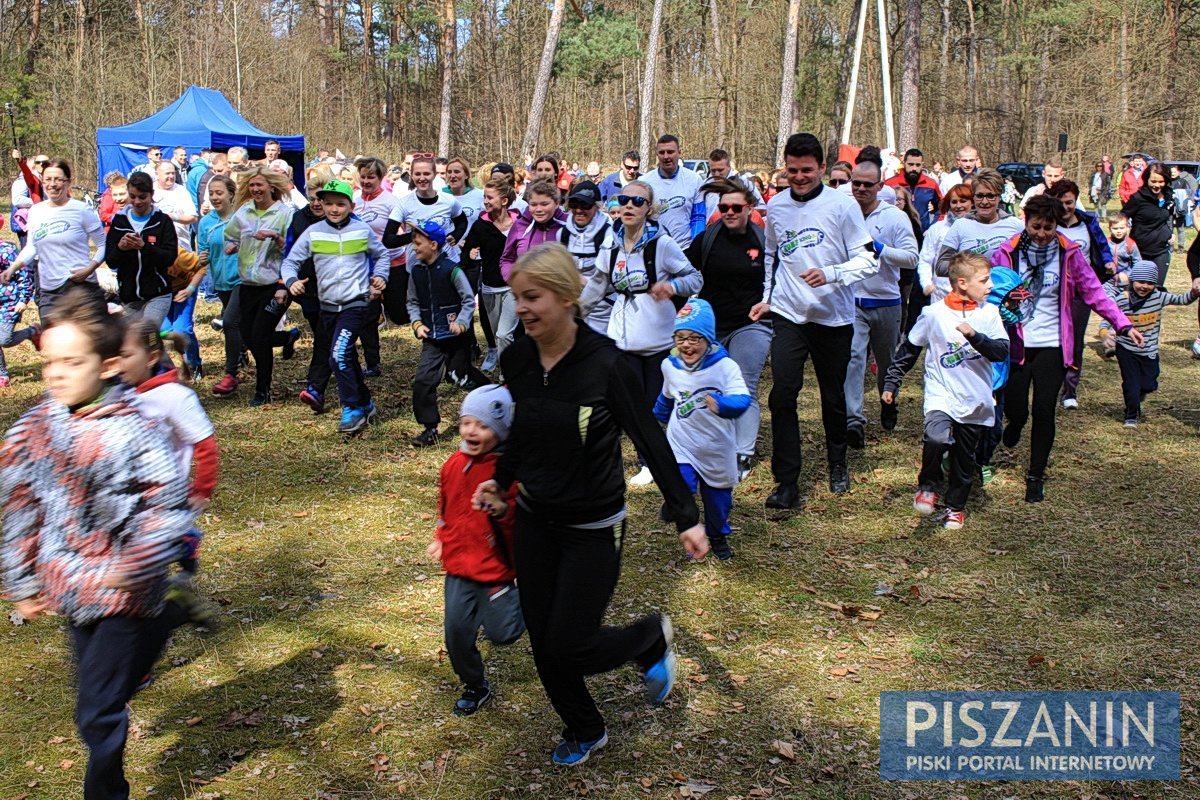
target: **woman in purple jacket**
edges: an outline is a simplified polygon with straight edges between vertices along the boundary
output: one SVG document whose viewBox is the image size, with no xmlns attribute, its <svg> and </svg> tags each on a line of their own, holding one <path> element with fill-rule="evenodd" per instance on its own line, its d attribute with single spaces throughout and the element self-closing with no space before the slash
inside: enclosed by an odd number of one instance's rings
<svg viewBox="0 0 1200 800">
<path fill-rule="evenodd" d="M 1030 415 L 1030 388 L 1033 396 L 1030 460 L 1026 481 L 1025 502 L 1042 502 L 1044 473 L 1054 441 L 1057 400 L 1067 369 L 1077 367 L 1074 351 L 1074 319 L 1071 300 L 1078 298 L 1118 330 L 1140 343 L 1141 334 L 1107 296 L 1081 247 L 1057 231 L 1065 216 L 1062 202 L 1043 194 L 1030 199 L 1025 208 L 1025 232 L 1011 238 L 994 253 L 991 263 L 1016 270 L 1031 297 L 1020 308 L 1021 323 L 1011 332 L 1011 371 L 1005 394 L 1004 407 L 1007 421 L 1002 438 L 1006 447 L 1015 446 Z"/>
<path fill-rule="evenodd" d="M 559 192 L 554 183 L 547 179 L 539 179 L 531 183 L 525 193 L 527 206 L 513 224 L 500 260 L 500 271 L 507 282 L 513 266 L 521 255 L 536 245 L 557 241 L 566 222 L 567 214 L 559 207 Z"/>
</svg>

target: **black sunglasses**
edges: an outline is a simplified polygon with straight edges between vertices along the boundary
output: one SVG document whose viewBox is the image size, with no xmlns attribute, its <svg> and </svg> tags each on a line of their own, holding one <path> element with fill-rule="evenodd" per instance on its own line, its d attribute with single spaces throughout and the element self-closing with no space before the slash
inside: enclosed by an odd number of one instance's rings
<svg viewBox="0 0 1200 800">
<path fill-rule="evenodd" d="M 640 168 L 640 164 L 636 164 L 632 165 L 628 164 L 623 164 L 624 170 L 634 171 Z"/>
<path fill-rule="evenodd" d="M 48 160 L 38 160 L 34 162 L 35 166 L 48 166 L 51 162 Z"/>
<path fill-rule="evenodd" d="M 869 188 L 877 185 L 880 181 L 868 181 L 854 180 L 850 182 L 854 188 Z"/>
<path fill-rule="evenodd" d="M 581 201 L 568 201 L 567 206 L 569 210 L 588 210 L 595 207 L 594 204 L 587 204 Z"/>
<path fill-rule="evenodd" d="M 850 182 L 848 179 L 841 179 L 829 178 L 828 185 L 835 188 Z"/>
<path fill-rule="evenodd" d="M 648 204 L 649 200 L 647 198 L 638 196 L 631 196 L 622 194 L 617 197 L 618 204 L 622 206 L 631 204 L 636 208 L 640 208 Z"/>
<path fill-rule="evenodd" d="M 721 213 L 726 213 L 730 212 L 737 213 L 741 213 L 747 206 L 744 204 L 732 204 L 720 203 L 716 206 Z"/>
</svg>

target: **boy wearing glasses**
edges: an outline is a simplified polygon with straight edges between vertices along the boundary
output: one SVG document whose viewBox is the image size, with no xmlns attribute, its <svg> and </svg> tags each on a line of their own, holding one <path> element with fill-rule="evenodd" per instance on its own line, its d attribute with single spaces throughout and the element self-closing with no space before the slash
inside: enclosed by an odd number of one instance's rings
<svg viewBox="0 0 1200 800">
<path fill-rule="evenodd" d="M 654 408 L 655 417 L 667 424 L 667 436 L 685 482 L 694 495 L 699 490 L 703 505 L 706 531 L 713 554 L 722 561 L 732 558 L 733 551 L 727 541 L 731 530 L 728 523 L 732 505 L 732 487 L 737 483 L 736 438 L 735 420 L 750 406 L 751 397 L 742 378 L 740 369 L 716 339 L 716 322 L 712 307 L 705 300 L 691 299 L 679 312 L 674 323 L 674 348 L 662 363 L 663 387 Z"/>
</svg>

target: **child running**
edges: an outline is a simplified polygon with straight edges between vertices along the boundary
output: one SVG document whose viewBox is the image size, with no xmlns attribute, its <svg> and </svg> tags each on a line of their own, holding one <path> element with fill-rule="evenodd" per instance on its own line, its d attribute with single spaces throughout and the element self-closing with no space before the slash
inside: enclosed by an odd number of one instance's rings
<svg viewBox="0 0 1200 800">
<path fill-rule="evenodd" d="M 35 288 L 32 270 L 24 265 L 11 274 L 7 271 L 16 260 L 18 253 L 16 246 L 4 240 L 0 245 L 0 268 L 7 279 L 0 275 L 0 388 L 9 388 L 11 381 L 2 348 L 14 347 L 27 339 L 37 348 L 39 341 L 40 330 L 35 324 L 17 331 L 16 327 L 29 303 L 34 297 Z"/>
<path fill-rule="evenodd" d="M 163 425 L 173 450 L 177 454 L 185 476 L 190 476 L 189 504 L 198 515 L 208 507 L 218 481 L 219 453 L 213 426 L 193 390 L 180 381 L 178 369 L 173 366 L 164 351 L 164 340 L 151 320 L 138 320 L 130 325 L 120 351 L 120 374 L 123 382 L 135 390 L 134 405 L 144 417 Z M 202 535 L 198 528 L 192 526 L 183 539 L 184 553 L 179 561 L 183 580 L 174 582 L 190 592 L 190 581 L 198 569 L 197 553 Z M 215 616 L 209 608 L 193 601 L 192 623 L 210 628 Z M 180 333 L 168 335 L 180 352 L 187 345 Z"/>
<path fill-rule="evenodd" d="M 472 497 L 480 482 L 493 479 L 500 448 L 512 425 L 513 405 L 509 390 L 496 384 L 473 389 L 464 399 L 459 419 L 460 447 L 445 463 L 440 472 L 437 530 L 427 552 L 430 557 L 441 561 L 445 570 L 445 645 L 453 669 L 466 688 L 454 708 L 455 715 L 470 716 L 491 700 L 493 695 L 476 642 L 481 625 L 492 644 L 505 645 L 515 642 L 524 631 L 512 551 L 513 524 L 516 512 L 516 489 L 515 484 L 507 497 L 484 512 L 472 508 Z"/>
<path fill-rule="evenodd" d="M 46 318 L 42 346 L 47 394 L 8 431 L 0 455 L 0 504 L 4 511 L 3 559 L 7 597 L 26 620 L 52 612 L 67 618 L 77 674 L 75 721 L 89 752 L 82 795 L 86 799 L 130 797 L 122 765 L 129 720 L 128 700 L 161 651 L 170 631 L 188 618 L 188 609 L 167 592 L 166 568 L 178 558 L 181 540 L 193 521 L 186 475 L 161 428 L 137 412 L 130 389 L 117 382 L 124 331 L 120 318 L 109 316 L 105 302 L 85 287 L 72 287 L 63 292 Z"/>
<path fill-rule="evenodd" d="M 342 410 L 338 431 L 347 434 L 357 433 L 376 418 L 376 407 L 366 385 L 356 346 L 365 324 L 377 324 L 368 314 L 368 303 L 379 298 L 388 281 L 389 265 L 388 254 L 371 228 L 365 223 L 353 217 L 353 187 L 345 181 L 332 180 L 318 194 L 326 217 L 306 228 L 293 245 L 281 268 L 281 276 L 292 296 L 304 294 L 308 279 L 299 279 L 301 265 L 311 256 L 315 269 L 318 297 L 321 307 L 321 322 L 330 345 L 329 360 L 337 381 Z M 309 387 L 316 390 L 324 406 L 325 385 Z"/>
<path fill-rule="evenodd" d="M 923 517 L 934 513 L 945 478 L 942 466 L 943 454 L 950 453 L 948 484 L 945 492 L 946 516 L 943 526 L 948 529 L 960 529 L 965 521 L 965 506 L 975 474 L 975 455 L 980 436 L 994 421 L 993 374 L 991 363 L 1008 359 L 1009 339 L 996 306 L 985 302 L 992 287 L 990 263 L 984 255 L 961 251 L 950 259 L 949 275 L 952 291 L 944 299 L 925 308 L 888 371 L 881 399 L 886 404 L 894 403 L 904 374 L 911 368 L 923 346 L 927 349 L 925 360 L 923 458 L 913 507 Z"/>
<path fill-rule="evenodd" d="M 1158 352 L 1163 309 L 1169 305 L 1187 305 L 1195 302 L 1200 295 L 1200 279 L 1193 283 L 1191 291 L 1186 294 L 1167 293 L 1158 288 L 1159 271 L 1156 263 L 1140 259 L 1128 271 L 1129 282 L 1127 286 L 1118 286 L 1114 280 L 1104 284 L 1107 293 L 1130 321 L 1144 335 L 1144 342 L 1139 346 L 1127 335 L 1118 335 L 1107 321 L 1102 321 L 1100 330 L 1106 349 L 1115 348 L 1122 379 L 1122 390 L 1124 398 L 1124 427 L 1135 429 L 1142 418 L 1141 405 L 1146 395 L 1157 390 L 1160 367 Z"/>
<path fill-rule="evenodd" d="M 667 425 L 667 436 L 685 482 L 694 496 L 698 489 L 702 499 L 706 532 L 712 552 L 721 561 L 732 559 L 734 553 L 728 542 L 732 489 L 738 481 L 735 419 L 749 408 L 751 399 L 740 369 L 717 339 L 715 314 L 706 300 L 690 299 L 678 313 L 674 323 L 674 350 L 662 361 L 663 387 L 654 409 L 655 416 Z"/>
</svg>

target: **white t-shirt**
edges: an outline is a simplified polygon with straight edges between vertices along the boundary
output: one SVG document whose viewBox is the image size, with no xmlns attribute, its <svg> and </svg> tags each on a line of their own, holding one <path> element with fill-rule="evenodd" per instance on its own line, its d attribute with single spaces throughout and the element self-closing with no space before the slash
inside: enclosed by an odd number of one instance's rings
<svg viewBox="0 0 1200 800">
<path fill-rule="evenodd" d="M 919 255 L 918 266 L 918 280 L 922 290 L 931 283 L 935 286 L 930 298 L 930 302 L 935 303 L 941 301 L 951 290 L 949 278 L 936 275 L 933 269 L 933 265 L 941 249 L 942 244 L 953 220 L 948 218 L 943 218 L 933 223 L 926 231 Z"/>
<path fill-rule="evenodd" d="M 475 188 L 471 188 L 462 195 L 453 195 L 447 189 L 442 192 L 458 201 L 462 213 L 467 217 L 467 227 L 462 236 L 464 242 L 472 226 L 479 218 L 483 212 L 483 191 Z"/>
<path fill-rule="evenodd" d="M 432 220 L 436 221 L 444 228 L 448 235 L 452 233 L 453 219 L 461 213 L 461 207 L 457 199 L 449 194 L 438 191 L 433 198 L 435 202 L 428 204 L 423 203 L 415 191 L 398 200 L 388 217 L 410 227 L 417 223 Z M 447 246 L 445 250 L 447 257 L 454 261 L 459 261 L 459 248 L 455 246 Z M 415 263 L 415 257 L 410 247 L 406 249 L 406 263 Z"/>
<path fill-rule="evenodd" d="M 195 392 L 183 384 L 173 382 L 162 384 L 146 391 L 135 393 L 136 408 L 144 417 L 164 425 L 172 446 L 180 460 L 185 475 L 190 475 L 194 445 L 214 435 L 214 428 L 203 409 Z"/>
<path fill-rule="evenodd" d="M 965 321 L 976 331 L 990 338 L 1009 340 L 996 307 L 986 302 L 970 310 L 955 310 L 942 301 L 925 307 L 909 334 L 909 342 L 925 349 L 924 414 L 939 410 L 958 422 L 968 424 L 991 425 L 994 420 L 993 377 L 992 363 L 977 352 L 956 328 Z"/>
<path fill-rule="evenodd" d="M 705 183 L 698 173 L 681 166 L 671 178 L 664 177 L 658 168 L 642 176 L 640 180 L 650 185 L 653 189 L 657 220 L 661 228 L 674 239 L 681 249 L 686 250 L 692 241 L 691 216 L 695 204 L 705 205 L 705 199 L 699 188 Z"/>
<path fill-rule="evenodd" d="M 985 224 L 969 217 L 964 217 L 954 221 L 942 242 L 942 250 L 950 249 L 956 252 L 967 251 L 977 253 L 990 258 L 1001 245 L 1015 235 L 1020 234 L 1024 229 L 1022 222 L 1014 216 L 999 218 L 991 224 Z"/>
<path fill-rule="evenodd" d="M 26 245 L 19 257 L 22 264 L 29 264 L 35 256 L 38 260 L 37 272 L 39 287 L 44 290 L 57 289 L 67 282 L 73 272 L 93 262 L 104 262 L 105 229 L 97 214 L 82 201 L 72 198 L 59 207 L 47 200 L 33 205 L 29 212 L 27 230 L 29 234 Z M 98 280 L 94 272 L 87 280 L 94 283 Z M 96 248 L 95 256 L 90 252 L 89 243 Z"/>
<path fill-rule="evenodd" d="M 1086 259 L 1091 251 L 1091 238 L 1086 224 L 1082 220 L 1074 226 L 1070 227 L 1059 226 L 1057 231 L 1069 240 L 1078 243 L 1082 252 Z"/>
<path fill-rule="evenodd" d="M 292 186 L 289 192 L 288 202 L 297 210 L 301 210 L 310 204 L 307 197 L 294 186 Z"/>
<path fill-rule="evenodd" d="M 176 215 L 184 215 L 197 216 L 197 210 L 190 194 L 184 186 L 177 184 L 170 190 L 157 189 L 154 194 L 154 201 L 157 208 L 169 217 Z M 179 247 L 190 252 L 192 248 L 190 237 L 191 224 L 178 222 L 173 220 L 178 240 Z"/>
<path fill-rule="evenodd" d="M 1061 285 L 1060 248 L 1055 246 L 1041 271 L 1042 276 L 1040 286 L 1034 284 L 1034 272 L 1024 255 L 1019 257 L 1019 274 L 1025 287 L 1034 293 L 1034 297 L 1021 306 L 1021 312 L 1024 345 L 1028 348 L 1045 347 L 1058 347 L 1062 345 L 1060 324 L 1061 320 L 1060 297 Z"/>
<path fill-rule="evenodd" d="M 370 200 L 364 200 L 361 191 L 356 190 L 354 194 L 353 203 L 354 212 L 362 222 L 368 225 L 378 238 L 382 241 L 389 217 L 400 201 L 394 194 L 382 190 L 378 195 Z M 400 264 L 405 252 L 405 247 L 388 249 L 388 264 Z"/>
<path fill-rule="evenodd" d="M 737 484 L 736 420 L 721 417 L 708 409 L 705 398 L 710 395 L 749 395 L 738 365 L 727 355 L 714 363 L 695 371 L 689 371 L 675 364 L 672 356 L 664 359 L 661 367 L 664 378 L 662 395 L 675 401 L 667 427 L 667 437 L 678 463 L 691 465 L 706 483 L 713 488 L 730 488 Z"/>
<path fill-rule="evenodd" d="M 789 189 L 778 193 L 767 203 L 764 302 L 770 303 L 773 311 L 796 324 L 812 322 L 828 326 L 851 325 L 854 319 L 854 284 L 876 274 L 879 266 L 871 248 L 872 239 L 866 228 L 860 207 L 852 198 L 825 187 L 812 200 L 796 201 Z M 813 288 L 799 277 L 812 268 L 822 269 L 826 279 L 825 285 Z"/>
</svg>

